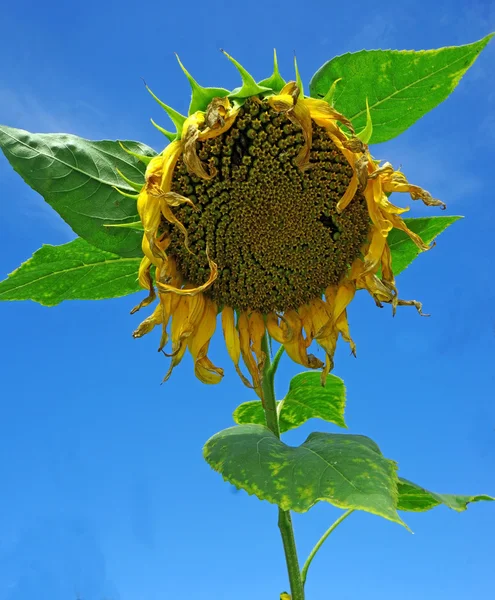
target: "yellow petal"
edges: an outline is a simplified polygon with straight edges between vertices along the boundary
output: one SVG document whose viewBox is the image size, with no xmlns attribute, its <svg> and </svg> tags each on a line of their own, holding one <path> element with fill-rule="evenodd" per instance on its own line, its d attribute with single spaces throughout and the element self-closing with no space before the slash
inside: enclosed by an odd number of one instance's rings
<svg viewBox="0 0 495 600">
<path fill-rule="evenodd" d="M 339 286 L 335 297 L 333 309 L 333 313 L 334 321 L 337 322 L 339 318 L 343 313 L 354 297 L 356 290 L 356 285 L 354 281 L 343 281 Z"/>
<path fill-rule="evenodd" d="M 246 386 L 252 388 L 252 384 L 248 381 L 241 371 L 239 365 L 241 351 L 239 335 L 235 322 L 235 315 L 232 307 L 226 306 L 222 312 L 222 327 L 227 350 L 229 355 L 233 362 L 236 370 L 241 379 Z"/>
<path fill-rule="evenodd" d="M 392 257 L 390 249 L 387 243 L 383 251 L 381 259 L 381 264 L 382 278 L 387 281 L 393 283 L 395 279 L 394 274 L 392 268 Z"/>
<path fill-rule="evenodd" d="M 294 103 L 292 96 L 288 94 L 284 94 L 280 93 L 280 94 L 268 98 L 268 102 L 272 109 L 278 112 L 285 112 L 289 110 L 293 107 Z"/>
<path fill-rule="evenodd" d="M 326 355 L 325 365 L 321 375 L 321 379 L 322 385 L 325 385 L 326 379 L 329 372 L 333 369 L 334 363 L 333 359 L 336 348 L 339 333 L 333 322 L 331 327 L 327 328 L 327 335 L 316 338 L 318 345 L 322 347 Z"/>
<path fill-rule="evenodd" d="M 202 113 L 196 113 L 188 118 L 184 124 L 183 132 L 183 160 L 189 172 L 194 174 L 203 179 L 211 179 L 216 174 L 216 170 L 214 170 L 210 173 L 207 172 L 204 165 L 197 155 L 196 143 L 199 137 L 199 118 Z"/>
<path fill-rule="evenodd" d="M 337 329 L 342 336 L 345 341 L 350 344 L 352 354 L 356 357 L 356 346 L 350 335 L 349 327 L 347 319 L 347 312 L 348 311 L 344 310 L 336 321 L 336 325 Z"/>
<path fill-rule="evenodd" d="M 348 127 L 350 131 L 354 131 L 351 122 L 343 115 L 337 111 L 326 101 L 305 97 L 304 102 L 310 111 L 311 117 L 314 120 L 339 122 Z"/>
<path fill-rule="evenodd" d="M 263 317 L 260 312 L 252 311 L 248 317 L 248 323 L 250 342 L 251 348 L 255 355 L 257 360 L 258 370 L 262 372 L 266 358 L 265 352 L 262 349 L 262 343 L 265 333 L 265 323 Z"/>
<path fill-rule="evenodd" d="M 163 381 L 164 383 L 170 376 L 174 368 L 181 362 L 187 346 L 187 340 L 196 330 L 200 323 L 204 313 L 205 307 L 205 298 L 203 294 L 199 294 L 194 296 L 185 296 L 181 297 L 172 316 L 171 337 L 172 344 L 171 365 Z"/>
<path fill-rule="evenodd" d="M 382 194 L 381 182 L 377 179 L 369 179 L 364 194 L 367 204 L 368 212 L 373 223 L 380 231 L 383 236 L 386 237 L 388 233 L 392 228 L 393 226 L 389 215 L 385 216 L 380 207 L 380 201 Z"/>
<path fill-rule="evenodd" d="M 190 199 L 179 194 L 175 192 L 170 191 L 168 192 L 164 192 L 162 196 L 161 196 L 164 200 L 168 206 L 175 207 L 181 206 L 183 204 L 188 204 L 194 209 L 196 208 L 194 203 Z"/>
<path fill-rule="evenodd" d="M 163 157 L 162 174 L 160 184 L 160 190 L 163 192 L 168 192 L 171 188 L 171 184 L 176 163 L 183 151 L 183 146 L 182 142 L 177 140 L 168 145 L 163 152 Z"/>
<path fill-rule="evenodd" d="M 228 130 L 234 123 L 239 109 L 232 109 L 229 99 L 225 97 L 223 98 L 214 98 L 207 108 L 204 119 L 205 121 L 205 127 L 200 130 L 198 137 L 199 140 L 211 139 L 220 135 Z"/>
<path fill-rule="evenodd" d="M 292 360 L 308 368 L 316 369 L 322 367 L 323 363 L 315 356 L 307 353 L 307 349 L 308 345 L 302 333 L 302 320 L 295 310 L 290 310 L 285 312 L 281 327 L 283 331 L 286 329 L 291 331 L 291 340 L 283 343 L 285 350 Z"/>
<path fill-rule="evenodd" d="M 241 354 L 244 362 L 252 378 L 253 388 L 259 397 L 262 398 L 261 381 L 261 375 L 257 363 L 252 355 L 251 348 L 248 316 L 246 312 L 243 312 L 239 315 L 238 324 Z"/>
<path fill-rule="evenodd" d="M 426 251 L 432 247 L 423 241 L 419 235 L 410 230 L 401 218 L 395 215 L 390 215 L 390 218 L 394 227 L 406 233 L 421 251 Z"/>
<path fill-rule="evenodd" d="M 226 305 L 222 311 L 222 327 L 227 350 L 229 355 L 233 362 L 237 365 L 240 359 L 240 346 L 239 335 L 235 323 L 235 316 L 233 308 Z"/>
<path fill-rule="evenodd" d="M 194 296 L 201 293 L 210 287 L 218 277 L 218 266 L 209 256 L 207 251 L 207 256 L 210 269 L 210 274 L 208 280 L 203 284 L 197 287 L 179 288 L 174 286 L 174 285 L 157 282 L 158 289 L 162 292 L 170 292 L 182 296 Z"/>
<path fill-rule="evenodd" d="M 383 188 L 385 192 L 408 192 L 413 200 L 421 199 L 426 206 L 440 206 L 443 210 L 447 206 L 441 201 L 432 197 L 430 193 L 418 186 L 411 185 L 403 173 L 399 171 L 388 171 L 382 175 Z"/>
<path fill-rule="evenodd" d="M 276 341 L 279 343 L 284 344 L 290 341 L 293 336 L 293 332 L 286 320 L 283 316 L 280 316 L 273 312 L 269 312 L 266 317 L 266 324 L 269 335 Z M 283 329 L 279 324 L 279 319 L 286 323 Z"/>
<path fill-rule="evenodd" d="M 142 322 L 136 330 L 132 334 L 134 338 L 139 338 L 145 335 L 153 330 L 155 326 L 161 324 L 163 320 L 163 312 L 161 304 L 158 304 L 155 309 L 153 313 Z"/>
<path fill-rule="evenodd" d="M 161 213 L 166 220 L 170 223 L 176 226 L 181 232 L 184 236 L 184 246 L 189 250 L 188 234 L 187 230 L 183 224 L 177 218 L 171 209 L 165 198 L 162 196 L 160 200 Z"/>
<path fill-rule="evenodd" d="M 287 115 L 291 121 L 301 127 L 304 139 L 304 144 L 294 160 L 295 164 L 302 170 L 308 167 L 309 163 L 309 159 L 312 142 L 312 122 L 309 110 L 303 100 L 298 99 L 293 108 L 287 112 Z"/>
<path fill-rule="evenodd" d="M 375 227 L 372 228 L 371 240 L 365 257 L 364 270 L 364 274 L 376 271 L 380 263 L 386 242 L 386 237 L 384 237 L 381 231 Z"/>
<path fill-rule="evenodd" d="M 309 302 L 314 333 L 313 336 L 317 340 L 321 332 L 329 323 L 333 318 L 333 304 L 331 309 L 329 309 L 329 305 L 321 299 L 314 299 Z"/>
<path fill-rule="evenodd" d="M 139 273 L 138 276 L 140 284 L 144 289 L 148 289 L 149 293 L 147 297 L 143 299 L 140 303 L 131 310 L 131 315 L 138 311 L 142 308 L 148 306 L 152 302 L 153 302 L 156 296 L 153 284 L 150 273 L 151 262 L 145 256 L 140 263 Z"/>
<path fill-rule="evenodd" d="M 309 346 L 314 338 L 315 333 L 312 315 L 312 310 L 309 304 L 305 304 L 298 308 L 297 312 L 300 318 L 301 318 L 302 326 L 306 336 L 306 345 Z"/>
<path fill-rule="evenodd" d="M 286 84 L 279 93 L 267 99 L 269 105 L 277 112 L 285 112 L 291 109 L 296 102 L 299 95 L 299 90 L 295 81 L 291 81 Z"/>
<path fill-rule="evenodd" d="M 210 341 L 216 329 L 217 309 L 216 304 L 209 299 L 205 299 L 205 306 L 203 314 L 200 321 L 195 330 L 188 339 L 188 347 L 190 352 L 193 357 L 195 368 L 195 373 L 198 379 L 207 384 L 215 384 L 220 382 L 223 376 L 223 369 L 215 366 L 210 360 L 207 355 Z"/>
</svg>

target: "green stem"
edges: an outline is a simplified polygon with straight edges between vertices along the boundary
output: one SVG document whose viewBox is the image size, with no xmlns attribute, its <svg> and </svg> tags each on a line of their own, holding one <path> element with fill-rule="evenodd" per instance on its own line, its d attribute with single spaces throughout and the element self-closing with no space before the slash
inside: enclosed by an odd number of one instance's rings
<svg viewBox="0 0 495 600">
<path fill-rule="evenodd" d="M 305 585 L 307 576 L 307 572 L 312 561 L 318 551 L 328 537 L 348 516 L 354 512 L 354 509 L 349 509 L 336 520 L 323 535 L 314 547 L 307 559 L 305 563 L 301 572 L 301 577 L 303 586 Z"/>
<path fill-rule="evenodd" d="M 279 510 L 278 524 L 282 539 L 289 578 L 292 600 L 304 600 L 304 587 L 302 582 L 294 535 L 290 511 L 283 511 L 280 507 Z M 280 359 L 283 353 L 283 346 L 279 349 L 274 358 L 273 363 L 270 359 L 269 345 L 267 334 L 263 341 L 263 350 L 266 356 L 263 372 L 262 385 L 262 391 L 263 403 L 267 427 L 280 439 L 280 433 L 274 387 L 274 377 Z"/>
</svg>

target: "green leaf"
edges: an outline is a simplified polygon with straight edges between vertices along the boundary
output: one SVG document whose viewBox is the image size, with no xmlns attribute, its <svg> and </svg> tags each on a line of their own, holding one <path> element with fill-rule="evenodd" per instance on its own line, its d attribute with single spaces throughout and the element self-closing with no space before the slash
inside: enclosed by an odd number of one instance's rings
<svg viewBox="0 0 495 600">
<path fill-rule="evenodd" d="M 494 501 L 495 498 L 487 495 L 468 496 L 464 495 L 440 494 L 429 491 L 403 478 L 400 478 L 398 487 L 399 495 L 397 510 L 421 512 L 424 512 L 443 504 L 450 508 L 459 512 L 465 511 L 469 503 L 481 501 Z"/>
<path fill-rule="evenodd" d="M 324 500 L 340 508 L 364 510 L 398 523 L 403 524 L 396 511 L 397 497 L 397 485 L 396 464 L 382 455 L 377 445 L 367 437 L 345 434 L 312 433 L 300 447 L 287 446 L 269 430 L 261 425 L 248 424 L 237 426 L 221 431 L 208 440 L 204 448 L 204 457 L 213 469 L 221 473 L 225 480 L 259 498 L 277 504 L 284 510 L 305 512 L 319 501 Z"/>
<path fill-rule="evenodd" d="M 392 257 L 392 266 L 394 274 L 397 275 L 406 269 L 418 255 L 419 251 L 417 247 L 407 234 L 400 230 L 393 228 L 388 235 L 388 244 L 390 248 Z M 403 219 L 408 228 L 419 235 L 425 243 L 430 243 L 442 232 L 449 226 L 463 217 L 459 216 L 439 216 L 435 217 L 426 217 Z"/>
<path fill-rule="evenodd" d="M 279 407 L 279 421 L 281 433 L 298 427 L 311 418 L 319 418 L 345 428 L 344 414 L 346 399 L 344 381 L 333 375 L 328 375 L 325 387 L 322 388 L 320 374 L 315 372 L 305 372 L 297 375 L 291 380 L 289 390 L 283 401 L 278 403 Z M 264 412 L 260 401 L 252 401 L 241 404 L 233 413 L 234 421 L 239 424 L 253 423 L 264 425 L 265 419 Z"/>
<path fill-rule="evenodd" d="M 140 232 L 132 229 L 104 227 L 108 224 L 123 224 L 139 220 L 135 198 L 123 197 L 113 186 L 135 195 L 136 191 L 117 174 L 117 168 L 130 180 L 144 183 L 144 165 L 137 159 L 129 154 L 115 141 L 89 141 L 69 134 L 33 134 L 23 130 L 0 126 L 0 146 L 12 166 L 31 187 L 40 194 L 54 208 L 79 236 L 98 248 L 126 257 L 142 256 Z M 156 153 L 144 144 L 125 140 L 124 146 L 135 153 L 152 156 Z"/>
<path fill-rule="evenodd" d="M 392 139 L 407 129 L 420 118 L 447 98 L 494 35 L 490 34 L 484 38 L 471 44 L 425 51 L 365 50 L 336 57 L 324 64 L 315 74 L 310 83 L 310 96 L 323 99 L 336 79 L 341 79 L 334 98 L 334 107 L 352 121 L 357 132 L 366 125 L 366 97 L 369 102 L 373 127 L 372 143 L 379 143 Z"/>
<path fill-rule="evenodd" d="M 141 289 L 137 280 L 140 258 L 124 258 L 95 248 L 82 239 L 78 238 L 61 246 L 44 245 L 29 259 L 0 283 L 0 300 L 32 300 L 46 306 L 53 306 L 65 300 L 93 300 L 119 297 L 134 293 Z"/>
</svg>

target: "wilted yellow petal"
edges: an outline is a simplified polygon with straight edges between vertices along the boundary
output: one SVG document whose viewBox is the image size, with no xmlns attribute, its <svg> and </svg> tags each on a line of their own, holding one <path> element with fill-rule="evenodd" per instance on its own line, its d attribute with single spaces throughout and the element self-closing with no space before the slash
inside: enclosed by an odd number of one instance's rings
<svg viewBox="0 0 495 600">
<path fill-rule="evenodd" d="M 293 334 L 291 329 L 288 325 L 284 317 L 280 316 L 273 312 L 269 312 L 266 318 L 266 324 L 269 335 L 276 341 L 279 343 L 284 344 L 292 340 Z M 286 327 L 282 328 L 279 324 L 280 319 L 285 322 Z"/>
<path fill-rule="evenodd" d="M 195 330 L 188 339 L 188 347 L 194 361 L 195 367 L 195 374 L 203 383 L 210 384 L 215 384 L 220 382 L 223 376 L 223 369 L 215 366 L 210 360 L 207 355 L 210 341 L 216 329 L 217 309 L 216 304 L 209 299 L 205 299 L 205 306 L 203 314 L 200 321 Z"/>
<path fill-rule="evenodd" d="M 348 311 L 344 310 L 336 321 L 336 327 L 339 332 L 342 336 L 345 341 L 350 344 L 352 354 L 356 357 L 356 346 L 350 335 L 349 327 L 347 319 L 347 312 Z"/>
<path fill-rule="evenodd" d="M 283 331 L 286 329 L 291 331 L 291 337 L 290 341 L 283 342 L 285 350 L 292 360 L 308 368 L 316 369 L 322 367 L 323 363 L 315 356 L 307 353 L 307 344 L 302 333 L 302 321 L 297 312 L 293 310 L 285 311 L 281 327 Z"/>
<path fill-rule="evenodd" d="M 384 237 L 381 231 L 375 227 L 372 232 L 371 243 L 370 243 L 365 257 L 364 268 L 364 274 L 375 271 L 379 266 L 386 243 L 386 237 Z"/>
<path fill-rule="evenodd" d="M 250 342 L 250 346 L 256 357 L 259 371 L 262 372 L 266 358 L 264 351 L 262 349 L 262 343 L 265 333 L 265 325 L 263 317 L 259 312 L 254 311 L 248 314 L 248 323 Z"/>
<path fill-rule="evenodd" d="M 197 287 L 179 288 L 173 285 L 157 282 L 158 289 L 162 292 L 170 292 L 182 296 L 194 296 L 203 292 L 211 286 L 218 277 L 218 265 L 207 254 L 210 270 L 210 274 L 208 280 L 203 284 Z"/>
<path fill-rule="evenodd" d="M 241 312 L 238 319 L 238 326 L 240 342 L 240 347 L 243 360 L 252 378 L 252 382 L 253 388 L 259 397 L 262 398 L 261 381 L 261 375 L 257 363 L 254 358 L 251 351 L 251 345 L 249 327 L 249 320 L 246 312 Z"/>
<path fill-rule="evenodd" d="M 142 337 L 153 330 L 155 326 L 161 324 L 163 321 L 163 311 L 160 302 L 156 307 L 153 313 L 142 322 L 139 326 L 133 333 L 133 337 L 136 338 Z"/>
<path fill-rule="evenodd" d="M 212 178 L 216 174 L 216 170 L 210 173 L 206 171 L 205 167 L 197 155 L 196 144 L 198 140 L 199 136 L 198 120 L 201 113 L 196 113 L 188 118 L 184 124 L 183 132 L 183 160 L 189 172 L 193 173 L 199 177 L 207 180 Z"/>
</svg>

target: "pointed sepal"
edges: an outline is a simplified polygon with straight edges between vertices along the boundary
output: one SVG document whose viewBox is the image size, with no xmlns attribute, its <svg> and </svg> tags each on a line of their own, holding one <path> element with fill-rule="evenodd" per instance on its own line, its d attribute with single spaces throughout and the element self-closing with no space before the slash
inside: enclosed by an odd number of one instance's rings
<svg viewBox="0 0 495 600">
<path fill-rule="evenodd" d="M 134 157 L 144 164 L 147 165 L 150 163 L 153 157 L 140 154 L 136 153 L 126 148 L 120 141 L 118 142 L 121 148 L 128 154 Z M 121 173 L 121 177 L 125 179 L 125 178 Z"/>
<path fill-rule="evenodd" d="M 338 78 L 333 82 L 325 96 L 323 98 L 324 102 L 325 101 L 333 107 L 334 102 L 334 98 L 337 86 L 337 85 L 342 79 L 343 78 Z"/>
<path fill-rule="evenodd" d="M 141 183 L 135 182 L 126 177 L 119 169 L 115 169 L 120 177 L 131 187 L 135 190 L 139 192 L 142 190 L 144 183 L 145 182 Z M 127 151 L 125 147 L 121 144 L 119 145 L 121 145 L 123 149 Z"/>
<path fill-rule="evenodd" d="M 127 198 L 131 198 L 132 199 L 137 200 L 139 196 L 139 194 L 132 194 L 125 192 L 119 188 L 115 186 L 110 186 L 121 195 Z"/>
<path fill-rule="evenodd" d="M 229 94 L 228 98 L 239 99 L 243 99 L 273 91 L 271 89 L 265 86 L 259 85 L 240 63 L 223 50 L 220 51 L 231 61 L 240 73 L 242 80 L 242 86 Z"/>
<path fill-rule="evenodd" d="M 366 109 L 367 117 L 366 124 L 363 130 L 355 135 L 360 139 L 363 143 L 368 144 L 372 136 L 373 130 L 372 120 L 370 111 L 369 107 L 368 98 L 366 98 Z"/>
<path fill-rule="evenodd" d="M 198 111 L 205 111 L 208 106 L 213 99 L 214 98 L 218 97 L 222 98 L 229 95 L 230 91 L 224 88 L 202 87 L 191 75 L 183 65 L 178 55 L 176 55 L 179 65 L 184 73 L 190 84 L 192 92 L 191 101 L 189 108 L 188 114 L 191 115 Z"/>
<path fill-rule="evenodd" d="M 116 224 L 106 224 L 103 226 L 110 228 L 110 227 L 121 228 L 127 228 L 142 231 L 144 230 L 144 227 L 141 221 L 137 221 L 135 222 Z"/>
<path fill-rule="evenodd" d="M 302 81 L 298 67 L 296 56 L 294 54 L 294 64 L 296 79 L 296 83 L 299 89 L 300 95 L 300 99 L 304 98 L 304 89 Z"/>
<path fill-rule="evenodd" d="M 150 94 L 155 100 L 165 111 L 175 126 L 177 130 L 177 138 L 180 139 L 182 132 L 182 128 L 186 119 L 186 117 L 171 107 L 162 102 L 151 90 L 145 82 L 145 87 Z"/>
<path fill-rule="evenodd" d="M 270 77 L 263 80 L 259 82 L 260 86 L 269 88 L 273 91 L 279 93 L 285 85 L 286 82 L 281 76 L 279 71 L 276 51 L 274 48 L 274 68 L 273 73 Z"/>
<path fill-rule="evenodd" d="M 177 139 L 177 133 L 166 130 L 155 122 L 152 118 L 150 120 L 153 126 L 165 136 L 171 142 Z"/>
</svg>

